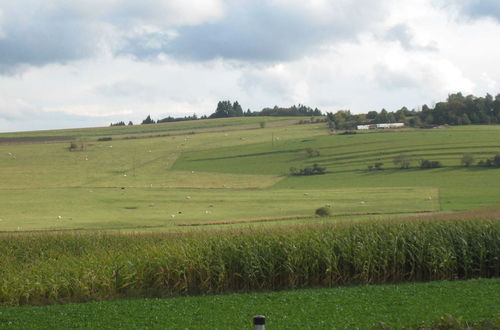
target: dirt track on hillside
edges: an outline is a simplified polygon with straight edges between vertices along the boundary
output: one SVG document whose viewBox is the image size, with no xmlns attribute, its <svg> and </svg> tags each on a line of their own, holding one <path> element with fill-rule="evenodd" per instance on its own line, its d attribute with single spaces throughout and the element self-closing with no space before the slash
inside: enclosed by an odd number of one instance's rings
<svg viewBox="0 0 500 330">
<path fill-rule="evenodd" d="M 39 143 L 43 143 L 64 142 L 69 142 L 74 140 L 74 137 L 68 136 L 40 136 L 38 137 L 0 137 L 0 145 L 26 144 Z"/>
</svg>

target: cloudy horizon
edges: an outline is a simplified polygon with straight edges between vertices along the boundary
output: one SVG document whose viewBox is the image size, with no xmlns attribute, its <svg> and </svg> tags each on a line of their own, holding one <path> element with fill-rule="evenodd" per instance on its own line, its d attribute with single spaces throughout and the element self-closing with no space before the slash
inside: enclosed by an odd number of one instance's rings
<svg viewBox="0 0 500 330">
<path fill-rule="evenodd" d="M 22 0 L 16 1 L 0 0 L 0 132 L 94 126 L 103 126 L 119 121 L 138 123 L 148 115 L 156 119 L 169 116 L 208 115 L 213 112 L 219 100 L 238 100 L 245 110 L 258 111 L 265 107 L 303 104 L 326 111 L 346 109 L 359 113 L 385 108 L 390 111 L 406 106 L 410 109 L 444 100 L 448 94 L 458 92 L 479 96 L 500 94 L 500 68 L 497 64 L 500 57 L 500 2 L 493 0 L 382 0 L 378 1 L 312 0 L 307 2 L 296 0 L 167 0 L 163 1 L 105 0 Z"/>
</svg>

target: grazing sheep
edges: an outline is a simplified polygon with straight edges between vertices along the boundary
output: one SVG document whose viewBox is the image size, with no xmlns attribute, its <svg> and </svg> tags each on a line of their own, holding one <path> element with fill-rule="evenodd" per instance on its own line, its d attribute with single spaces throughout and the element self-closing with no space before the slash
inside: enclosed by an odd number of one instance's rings
<svg viewBox="0 0 500 330">
<path fill-rule="evenodd" d="M 360 204 L 365 204 L 365 201 L 361 201 Z"/>
<path fill-rule="evenodd" d="M 426 199 L 431 200 L 432 200 L 432 197 L 430 196 Z"/>
<path fill-rule="evenodd" d="M 62 219 L 62 216 L 58 216 L 58 219 Z"/>
<path fill-rule="evenodd" d="M 308 193 L 304 193 L 304 196 L 308 196 L 310 194 Z"/>
<path fill-rule="evenodd" d="M 186 199 L 189 199 L 187 200 L 191 199 L 191 196 L 186 196 Z"/>
<path fill-rule="evenodd" d="M 175 214 L 173 214 L 172 213 L 171 218 L 175 218 Z"/>
</svg>

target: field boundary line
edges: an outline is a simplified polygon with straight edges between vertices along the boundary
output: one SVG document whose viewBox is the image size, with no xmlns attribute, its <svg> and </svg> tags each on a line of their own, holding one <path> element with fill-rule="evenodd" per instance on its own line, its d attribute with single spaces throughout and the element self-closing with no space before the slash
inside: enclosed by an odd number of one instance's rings
<svg viewBox="0 0 500 330">
<path fill-rule="evenodd" d="M 193 226 L 191 227 L 200 226 L 223 225 L 227 225 L 245 223 L 257 223 L 261 222 L 284 221 L 304 219 L 321 219 L 323 218 L 318 216 L 312 215 L 305 215 L 303 216 L 290 216 L 270 218 L 248 219 L 223 220 L 219 221 L 201 222 L 177 223 L 174 225 L 178 226 Z M 325 217 L 322 219 L 329 219 L 337 217 L 348 216 L 373 215 L 385 215 L 408 214 L 419 214 L 436 213 L 432 210 L 423 210 L 421 211 L 412 211 L 390 212 L 365 212 L 343 213 L 335 214 L 329 217 Z"/>
</svg>

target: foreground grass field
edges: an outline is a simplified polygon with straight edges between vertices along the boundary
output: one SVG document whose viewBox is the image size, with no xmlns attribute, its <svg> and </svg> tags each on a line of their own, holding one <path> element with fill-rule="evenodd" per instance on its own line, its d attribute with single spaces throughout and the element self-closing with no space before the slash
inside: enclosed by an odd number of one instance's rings
<svg viewBox="0 0 500 330">
<path fill-rule="evenodd" d="M 183 297 L 168 299 L 148 299 L 78 304 L 57 305 L 37 307 L 0 307 L 0 329 L 68 329 L 73 328 L 88 329 L 251 329 L 252 315 L 265 314 L 267 318 L 266 323 L 269 329 L 369 329 L 382 323 L 390 329 L 413 328 L 423 324 L 430 325 L 433 321 L 448 314 L 472 322 L 487 320 L 498 327 L 500 299 L 498 292 L 500 285 L 499 279 L 482 279 L 465 281 L 416 283 L 395 285 L 344 287 L 278 292 L 266 292 L 255 294 L 236 294 L 219 296 Z"/>
</svg>

